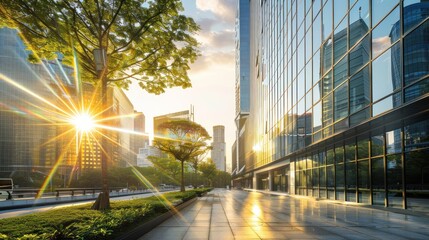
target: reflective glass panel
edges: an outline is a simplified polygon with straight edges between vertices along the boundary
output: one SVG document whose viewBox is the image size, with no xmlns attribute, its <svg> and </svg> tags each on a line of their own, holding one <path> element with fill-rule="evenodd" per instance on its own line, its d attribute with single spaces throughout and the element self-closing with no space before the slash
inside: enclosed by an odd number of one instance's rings
<svg viewBox="0 0 429 240">
<path fill-rule="evenodd" d="M 386 135 L 386 150 L 387 154 L 397 153 L 401 152 L 401 129 L 396 129 L 385 133 L 387 134 Z"/>
<path fill-rule="evenodd" d="M 368 160 L 360 160 L 362 161 L 358 161 L 358 188 L 367 189 L 369 189 L 370 188 L 369 183 L 370 185 L 369 174 L 369 164 Z"/>
<path fill-rule="evenodd" d="M 340 85 L 343 81 L 347 79 L 348 75 L 348 60 L 347 56 L 341 60 L 334 68 L 334 88 Z"/>
<path fill-rule="evenodd" d="M 372 62 L 372 78 L 373 100 L 374 102 L 382 98 L 391 93 L 395 90 L 401 87 L 401 78 L 400 67 L 391 67 L 397 64 L 400 66 L 400 59 L 395 59 L 392 53 L 399 52 L 398 48 L 401 46 L 399 44 L 395 44 L 394 46 Z"/>
<path fill-rule="evenodd" d="M 321 102 L 320 102 L 314 106 L 313 109 L 313 132 L 315 132 L 321 129 L 322 125 L 322 109 Z"/>
<path fill-rule="evenodd" d="M 367 66 L 366 68 L 365 68 L 350 79 L 350 113 L 352 113 L 356 112 L 365 107 L 369 104 L 370 100 L 369 71 Z"/>
<path fill-rule="evenodd" d="M 400 154 L 393 155 L 387 156 L 387 177 L 388 199 L 388 207 L 402 208 L 402 188 L 403 190 L 402 184 L 403 180 L 402 179 L 402 162 Z"/>
<path fill-rule="evenodd" d="M 398 0 L 372 0 L 372 21 L 373 25 L 377 24 L 398 2 Z"/>
<path fill-rule="evenodd" d="M 370 27 L 369 20 L 369 0 L 359 0 L 353 7 L 350 11 L 349 15 L 350 23 L 349 21 L 350 27 L 350 46 L 352 46 L 360 40 L 368 31 Z"/>
<path fill-rule="evenodd" d="M 333 164 L 334 162 L 334 149 L 330 149 L 328 150 L 327 151 L 327 156 L 326 154 L 327 161 L 327 165 Z"/>
<path fill-rule="evenodd" d="M 321 24 L 321 15 L 319 14 L 316 18 L 313 23 L 313 28 L 312 26 L 313 32 L 313 50 L 314 52 L 318 50 L 320 48 L 321 42 L 322 33 L 321 30 L 322 29 Z"/>
<path fill-rule="evenodd" d="M 344 177 L 345 179 L 344 172 L 344 164 L 337 164 L 336 167 L 336 186 L 339 187 L 344 187 Z"/>
<path fill-rule="evenodd" d="M 356 46 L 352 49 L 350 53 L 349 52 L 350 75 L 352 75 L 357 71 L 369 61 L 370 46 L 369 37 L 367 36 Z"/>
<path fill-rule="evenodd" d="M 416 149 L 429 147 L 429 120 L 424 120 L 404 127 L 404 140 L 405 150 L 407 151 Z"/>
<path fill-rule="evenodd" d="M 419 24 L 425 19 L 429 16 L 429 2 L 420 0 L 404 0 L 403 3 L 404 8 L 403 9 L 403 17 L 404 33 L 408 32 L 410 30 Z"/>
<path fill-rule="evenodd" d="M 332 71 L 329 72 L 324 76 L 322 80 L 323 88 L 323 96 L 324 96 L 331 92 L 332 90 Z"/>
<path fill-rule="evenodd" d="M 399 23 L 400 15 L 399 6 L 393 12 L 389 14 L 389 16 L 384 19 L 372 32 L 372 42 L 373 58 L 377 56 L 386 49 L 399 38 L 400 34 L 393 34 L 396 27 L 400 27 Z"/>
<path fill-rule="evenodd" d="M 345 83 L 335 90 L 334 95 L 334 107 L 335 105 L 334 114 L 334 120 L 336 121 L 345 117 L 348 115 L 348 89 L 348 85 L 349 84 Z"/>
<path fill-rule="evenodd" d="M 385 180 L 384 176 L 385 172 L 384 167 L 384 159 L 382 158 L 374 158 L 373 160 L 372 158 L 371 169 L 372 184 L 373 192 L 373 204 L 376 205 L 384 205 L 385 197 Z"/>
<path fill-rule="evenodd" d="M 376 116 L 382 113 L 392 109 L 400 104 L 400 100 L 401 96 L 399 92 L 398 94 L 393 95 L 386 98 L 378 102 L 373 105 L 373 116 Z"/>
<path fill-rule="evenodd" d="M 314 54 L 312 61 L 313 59 L 313 84 L 317 83 L 320 80 L 321 76 L 321 72 L 320 55 L 320 51 L 317 51 L 315 55 Z"/>
<path fill-rule="evenodd" d="M 378 156 L 383 154 L 384 150 L 384 139 L 383 135 L 379 135 L 377 136 L 373 136 L 371 139 L 371 155 L 374 156 Z"/>
<path fill-rule="evenodd" d="M 366 120 L 369 119 L 370 115 L 370 113 L 369 108 L 365 108 L 365 109 L 358 112 L 350 116 L 350 126 L 354 126 L 360 123 L 361 123 Z"/>
<path fill-rule="evenodd" d="M 429 149 L 423 150 L 410 152 L 405 154 L 406 178 L 407 202 L 407 208 L 414 209 L 422 209 L 422 201 L 428 202 L 429 198 L 429 184 L 427 184 L 429 181 L 429 166 L 428 168 L 429 162 L 426 156 L 429 156 Z"/>
<path fill-rule="evenodd" d="M 345 15 L 348 9 L 348 2 L 344 0 L 334 0 L 334 27 L 338 24 Z"/>
<path fill-rule="evenodd" d="M 406 86 L 415 81 L 425 76 L 429 76 L 429 57 L 427 56 L 429 52 L 429 20 L 428 20 L 420 26 L 415 30 L 405 37 L 404 44 L 404 82 Z"/>
<path fill-rule="evenodd" d="M 347 189 L 355 189 L 357 184 L 356 167 L 356 162 L 346 162 L 345 166 L 346 168 L 346 185 Z"/>
<path fill-rule="evenodd" d="M 357 149 L 358 159 L 368 158 L 369 156 L 369 143 L 368 139 L 362 139 L 364 140 L 359 140 L 357 143 Z"/>
<path fill-rule="evenodd" d="M 322 60 L 321 64 L 322 63 L 323 64 L 322 69 L 322 74 L 329 70 L 332 66 L 332 38 L 329 38 L 323 45 L 321 54 Z"/>
<path fill-rule="evenodd" d="M 324 127 L 330 125 L 333 121 L 333 115 L 332 98 L 332 94 L 329 94 L 328 96 L 323 99 L 323 110 L 322 108 L 323 125 Z"/>
<path fill-rule="evenodd" d="M 332 16 L 332 0 L 328 0 L 324 6 L 323 11 L 323 20 L 322 24 L 323 28 L 323 35 L 322 40 L 323 40 L 327 39 L 330 35 L 332 31 L 332 25 L 333 21 Z"/>
<path fill-rule="evenodd" d="M 422 96 L 429 92 L 429 78 L 428 78 L 413 85 L 405 89 L 405 102 L 408 102 L 420 97 L 421 96 Z"/>
<path fill-rule="evenodd" d="M 341 145 L 340 147 L 335 148 L 335 159 L 336 163 L 340 163 L 344 161 L 344 149 Z"/>
<path fill-rule="evenodd" d="M 336 29 L 333 36 L 334 40 L 334 63 L 336 63 L 347 51 L 348 49 L 347 42 L 347 18 L 345 18 Z"/>
</svg>

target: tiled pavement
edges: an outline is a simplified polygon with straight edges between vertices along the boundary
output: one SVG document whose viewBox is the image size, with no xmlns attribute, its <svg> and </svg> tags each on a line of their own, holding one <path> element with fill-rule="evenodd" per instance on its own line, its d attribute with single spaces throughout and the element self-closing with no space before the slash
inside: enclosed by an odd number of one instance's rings
<svg viewBox="0 0 429 240">
<path fill-rule="evenodd" d="M 298 198 L 283 196 L 275 196 L 252 192 L 218 189 L 211 192 L 180 212 L 140 238 L 141 239 L 167 240 L 182 239 L 211 239 L 216 240 L 239 239 L 363 239 L 387 239 L 391 240 L 400 239 L 429 239 L 429 216 L 423 215 L 411 215 L 370 208 L 344 205 L 303 198 Z"/>
</svg>

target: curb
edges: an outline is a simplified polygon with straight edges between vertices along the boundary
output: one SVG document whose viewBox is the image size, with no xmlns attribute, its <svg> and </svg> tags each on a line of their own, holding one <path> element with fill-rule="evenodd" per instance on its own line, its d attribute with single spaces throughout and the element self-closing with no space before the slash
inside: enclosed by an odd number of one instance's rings
<svg viewBox="0 0 429 240">
<path fill-rule="evenodd" d="M 124 234 L 114 239 L 117 240 L 129 240 L 138 239 L 153 229 L 157 226 L 177 213 L 173 211 L 169 211 L 153 219 L 138 226 Z M 198 200 L 198 197 L 196 197 L 192 199 L 182 203 L 180 205 L 176 206 L 175 205 L 175 209 L 179 211 L 193 203 Z"/>
</svg>

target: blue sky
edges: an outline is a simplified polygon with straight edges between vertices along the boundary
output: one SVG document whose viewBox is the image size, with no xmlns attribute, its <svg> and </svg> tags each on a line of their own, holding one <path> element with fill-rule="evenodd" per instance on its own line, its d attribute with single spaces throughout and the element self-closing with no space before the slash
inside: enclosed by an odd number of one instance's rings
<svg viewBox="0 0 429 240">
<path fill-rule="evenodd" d="M 201 44 L 201 57 L 192 65 L 189 74 L 193 87 L 188 89 L 175 88 L 166 90 L 166 93 L 159 95 L 148 94 L 134 84 L 126 93 L 133 104 L 135 109 L 144 113 L 146 117 L 146 132 L 153 134 L 153 117 L 164 114 L 189 109 L 191 104 L 195 107 L 195 121 L 204 126 L 212 136 L 214 125 L 225 125 L 227 167 L 230 166 L 231 156 L 231 147 L 235 138 L 235 126 L 234 122 L 235 104 L 234 88 L 235 84 L 235 48 L 234 48 L 236 0 L 183 0 L 185 10 L 184 14 L 193 18 L 200 25 L 201 30 L 195 37 Z"/>
</svg>

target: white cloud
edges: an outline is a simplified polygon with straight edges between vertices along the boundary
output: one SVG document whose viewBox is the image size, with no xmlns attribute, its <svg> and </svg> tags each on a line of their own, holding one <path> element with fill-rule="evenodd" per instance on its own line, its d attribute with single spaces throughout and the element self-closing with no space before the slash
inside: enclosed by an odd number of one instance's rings
<svg viewBox="0 0 429 240">
<path fill-rule="evenodd" d="M 219 18 L 224 21 L 230 23 L 234 23 L 235 20 L 236 6 L 237 5 L 236 0 L 196 0 L 196 7 L 200 10 L 205 11 L 209 11 L 213 13 Z"/>
<path fill-rule="evenodd" d="M 190 66 L 191 68 L 191 72 L 195 73 L 198 72 L 206 71 L 208 70 L 215 65 L 220 66 L 220 65 L 229 66 L 233 68 L 234 68 L 235 64 L 235 53 L 234 51 L 231 51 L 227 52 L 210 52 L 212 53 L 207 52 L 203 53 L 203 55 L 199 57 L 195 63 Z"/>
</svg>

